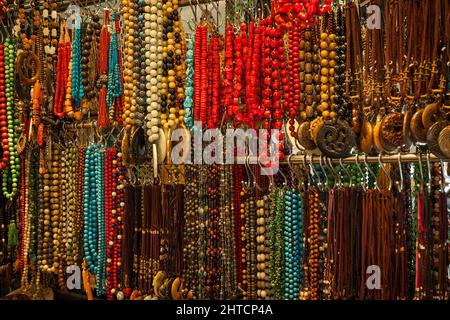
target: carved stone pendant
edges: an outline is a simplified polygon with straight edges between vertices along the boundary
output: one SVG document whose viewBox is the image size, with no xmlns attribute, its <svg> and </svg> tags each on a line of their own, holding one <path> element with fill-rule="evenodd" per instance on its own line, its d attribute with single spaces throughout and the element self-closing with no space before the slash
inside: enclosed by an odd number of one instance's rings
<svg viewBox="0 0 450 320">
<path fill-rule="evenodd" d="M 355 145 L 355 135 L 353 131 L 347 123 L 347 122 L 340 120 L 334 121 L 326 121 L 319 131 L 317 137 L 317 145 L 318 147 L 324 155 L 333 158 L 340 158 L 348 156 Z"/>
</svg>

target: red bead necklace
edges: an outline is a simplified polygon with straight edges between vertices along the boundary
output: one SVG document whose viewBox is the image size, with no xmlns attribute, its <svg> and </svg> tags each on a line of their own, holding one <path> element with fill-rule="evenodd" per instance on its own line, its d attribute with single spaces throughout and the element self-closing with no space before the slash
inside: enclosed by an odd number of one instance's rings
<svg viewBox="0 0 450 320">
<path fill-rule="evenodd" d="M 251 50 L 248 55 L 249 65 L 248 72 L 246 72 L 246 98 L 248 117 L 248 124 L 250 128 L 255 128 L 256 122 L 262 117 L 262 110 L 260 111 L 260 103 L 259 99 L 260 95 L 261 83 L 260 76 L 261 78 L 261 26 L 254 27 L 253 21 L 251 21 L 249 30 L 250 30 L 248 47 Z"/>
<path fill-rule="evenodd" d="M 107 24 L 108 24 L 108 16 L 105 12 L 105 21 L 100 33 L 99 42 L 99 49 L 98 70 L 99 80 L 101 87 L 99 91 L 98 100 L 98 126 L 101 128 L 107 128 L 109 125 L 109 117 L 108 108 L 106 100 L 107 96 L 108 70 L 108 63 L 110 40 L 110 36 Z"/>
<path fill-rule="evenodd" d="M 107 293 L 107 297 L 109 300 L 113 299 L 113 294 L 112 290 L 113 286 L 114 270 L 113 260 L 114 246 L 114 229 L 112 225 L 112 212 L 113 208 L 112 197 L 112 193 L 114 181 L 112 171 L 113 152 L 116 152 L 115 148 L 110 148 L 106 150 L 104 166 L 104 182 L 105 180 L 104 189 L 105 229 L 106 237 L 106 271 Z"/>
<path fill-rule="evenodd" d="M 64 113 L 64 104 L 66 96 L 66 92 L 69 73 L 69 62 L 71 53 L 71 49 L 70 38 L 68 33 L 67 26 L 61 26 L 60 34 L 61 33 L 58 45 L 58 54 L 57 59 L 55 93 L 53 107 L 53 111 L 56 116 L 63 119 Z"/>
<path fill-rule="evenodd" d="M 5 82 L 5 64 L 4 49 L 4 45 L 0 43 L 0 129 L 1 137 L 2 153 L 3 153 L 0 165 L 0 170 L 4 170 L 9 162 L 9 155 L 8 134 L 7 121 L 6 112 L 7 114 L 6 107 Z"/>
<path fill-rule="evenodd" d="M 208 118 L 208 128 L 215 128 L 219 125 L 220 107 L 220 87 L 221 83 L 220 81 L 221 77 L 220 70 L 220 40 L 218 35 L 214 34 L 211 38 L 211 50 L 210 54 L 211 60 L 211 97 L 211 104 L 212 113 L 210 118 Z"/>
<path fill-rule="evenodd" d="M 106 241 L 107 245 L 107 264 L 106 268 L 108 288 L 107 293 L 108 299 L 113 299 L 115 293 L 122 289 L 121 277 L 122 273 L 122 240 L 123 228 L 124 202 L 124 171 L 122 159 L 122 154 L 114 147 L 107 150 L 106 154 L 105 165 L 105 186 Z"/>
<path fill-rule="evenodd" d="M 271 45 L 272 41 L 270 32 L 271 30 L 270 26 L 266 25 L 267 20 L 265 21 L 261 21 L 262 29 L 262 62 L 261 60 L 263 83 L 262 82 L 261 101 L 261 110 L 262 128 L 268 130 L 270 127 L 271 114 L 272 102 L 272 60 L 272 50 Z"/>
<path fill-rule="evenodd" d="M 243 118 L 241 106 L 241 97 L 243 89 L 243 75 L 244 69 L 243 62 L 243 38 L 241 34 L 237 34 L 234 39 L 234 46 L 235 58 L 234 73 L 235 77 L 233 97 L 233 103 L 232 107 L 233 115 L 233 124 L 236 128 L 243 122 Z"/>
<path fill-rule="evenodd" d="M 208 70 L 207 65 L 208 57 L 207 59 L 208 49 L 208 43 L 207 26 L 200 26 L 201 40 L 201 51 L 203 54 L 200 64 L 200 84 L 199 88 L 200 94 L 200 106 L 199 104 L 200 112 L 200 120 L 202 123 L 206 123 L 207 114 L 207 110 L 208 104 L 207 106 L 208 96 Z"/>
<path fill-rule="evenodd" d="M 234 75 L 233 64 L 234 42 L 234 32 L 233 27 L 228 23 L 225 28 L 225 42 L 224 63 L 222 83 L 222 104 L 226 110 L 227 120 L 231 120 L 233 115 L 233 87 Z"/>
<path fill-rule="evenodd" d="M 288 112 L 289 116 L 289 129 L 291 136 L 296 138 L 297 134 L 295 130 L 295 121 L 299 115 L 300 101 L 300 85 L 301 87 L 300 78 L 300 33 L 298 29 L 293 29 L 289 31 L 289 39 L 288 43 L 289 47 L 289 84 L 291 88 L 289 98 Z"/>
</svg>

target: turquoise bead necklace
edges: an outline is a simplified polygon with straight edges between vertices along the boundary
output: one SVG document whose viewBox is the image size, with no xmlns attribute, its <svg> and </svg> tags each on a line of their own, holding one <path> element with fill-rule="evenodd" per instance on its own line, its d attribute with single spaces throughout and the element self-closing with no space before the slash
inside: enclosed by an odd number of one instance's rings
<svg viewBox="0 0 450 320">
<path fill-rule="evenodd" d="M 17 195 L 19 190 L 18 187 L 20 171 L 20 159 L 17 153 L 17 149 L 16 148 L 19 136 L 17 129 L 20 125 L 19 118 L 15 104 L 15 99 L 14 95 L 15 89 L 15 72 L 16 50 L 16 45 L 15 41 L 12 37 L 8 37 L 5 42 L 5 77 L 6 107 L 8 138 L 8 143 L 10 155 L 10 160 L 8 166 L 3 174 L 2 181 L 2 189 L 3 193 L 7 199 L 12 200 Z M 8 184 L 12 185 L 10 191 L 8 189 Z"/>
<path fill-rule="evenodd" d="M 301 196 L 294 187 L 286 191 L 285 196 L 284 236 L 284 258 L 285 262 L 284 269 L 284 298 L 288 300 L 298 299 L 300 291 L 301 269 L 301 258 L 302 246 L 301 242 L 302 234 L 302 227 Z"/>
<path fill-rule="evenodd" d="M 185 118 L 184 118 L 186 126 L 190 129 L 194 126 L 193 120 L 192 109 L 193 104 L 194 82 L 193 84 L 194 70 L 194 51 L 195 37 L 193 36 L 189 41 L 186 54 L 186 78 L 185 97 L 184 104 L 185 114 Z"/>
<path fill-rule="evenodd" d="M 118 43 L 117 34 L 115 29 L 116 21 L 116 13 L 111 13 L 111 22 L 110 33 L 111 37 L 109 50 L 108 65 L 109 72 L 108 75 L 107 96 L 106 100 L 110 116 L 112 112 L 115 99 L 121 96 L 123 92 L 123 88 L 121 80 L 119 60 L 118 51 Z"/>
<path fill-rule="evenodd" d="M 84 169 L 84 197 L 83 201 L 84 215 L 84 253 L 89 270 L 95 274 L 97 274 L 98 268 L 97 238 L 98 232 L 98 208 L 97 185 L 98 181 L 97 177 L 98 153 L 98 145 L 92 144 L 87 148 Z"/>
<path fill-rule="evenodd" d="M 74 38 L 72 48 L 72 89 L 71 93 L 72 95 L 72 99 L 77 107 L 79 107 L 82 99 L 84 96 L 84 87 L 82 81 L 82 65 L 81 61 L 82 57 L 81 32 L 81 20 L 80 16 L 77 16 L 76 21 Z"/>
</svg>

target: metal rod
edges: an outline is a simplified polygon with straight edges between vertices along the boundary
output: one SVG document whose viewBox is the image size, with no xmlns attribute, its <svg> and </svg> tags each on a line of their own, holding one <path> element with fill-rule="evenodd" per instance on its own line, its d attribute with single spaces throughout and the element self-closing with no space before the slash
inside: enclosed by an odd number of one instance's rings
<svg viewBox="0 0 450 320">
<path fill-rule="evenodd" d="M 402 153 L 400 156 L 400 163 L 410 163 L 419 162 L 420 158 L 419 153 Z M 381 163 L 398 163 L 399 159 L 398 153 L 396 154 L 387 154 L 381 156 Z M 305 163 L 305 158 L 304 154 L 295 154 L 290 157 L 290 164 L 301 164 Z M 306 164 L 320 164 L 321 156 L 319 155 L 312 155 L 308 154 L 306 158 Z M 343 157 L 341 162 L 347 164 L 352 164 L 356 163 L 356 155 L 348 157 L 344 158 Z M 442 160 L 444 162 L 450 162 L 450 159 L 441 159 L 432 154 L 428 157 L 430 162 L 438 162 Z M 367 163 L 379 163 L 379 159 L 378 155 L 376 156 L 367 156 Z M 257 164 L 259 158 L 255 156 L 248 156 L 248 164 Z M 362 164 L 365 160 L 365 154 L 359 154 L 358 162 Z M 244 163 L 247 157 L 237 157 L 237 163 Z M 421 161 L 427 161 L 427 154 L 422 152 Z M 335 164 L 339 164 L 339 158 L 334 159 L 330 159 L 331 163 Z M 282 165 L 288 164 L 287 158 L 279 162 Z"/>
<path fill-rule="evenodd" d="M 64 124 L 64 128 L 69 130 L 82 129 L 86 129 L 94 127 L 97 127 L 97 121 L 95 120 L 90 121 L 77 123 Z"/>
</svg>

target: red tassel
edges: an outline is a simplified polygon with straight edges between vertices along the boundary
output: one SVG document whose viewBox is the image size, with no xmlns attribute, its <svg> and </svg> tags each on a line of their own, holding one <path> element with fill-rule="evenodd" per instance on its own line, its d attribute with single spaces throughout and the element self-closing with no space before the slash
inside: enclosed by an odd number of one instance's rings
<svg viewBox="0 0 450 320">
<path fill-rule="evenodd" d="M 106 102 L 107 90 L 106 86 L 102 86 L 102 87 L 99 92 L 98 111 L 98 127 L 101 128 L 107 128 L 109 125 L 109 121 L 108 110 Z"/>
</svg>

